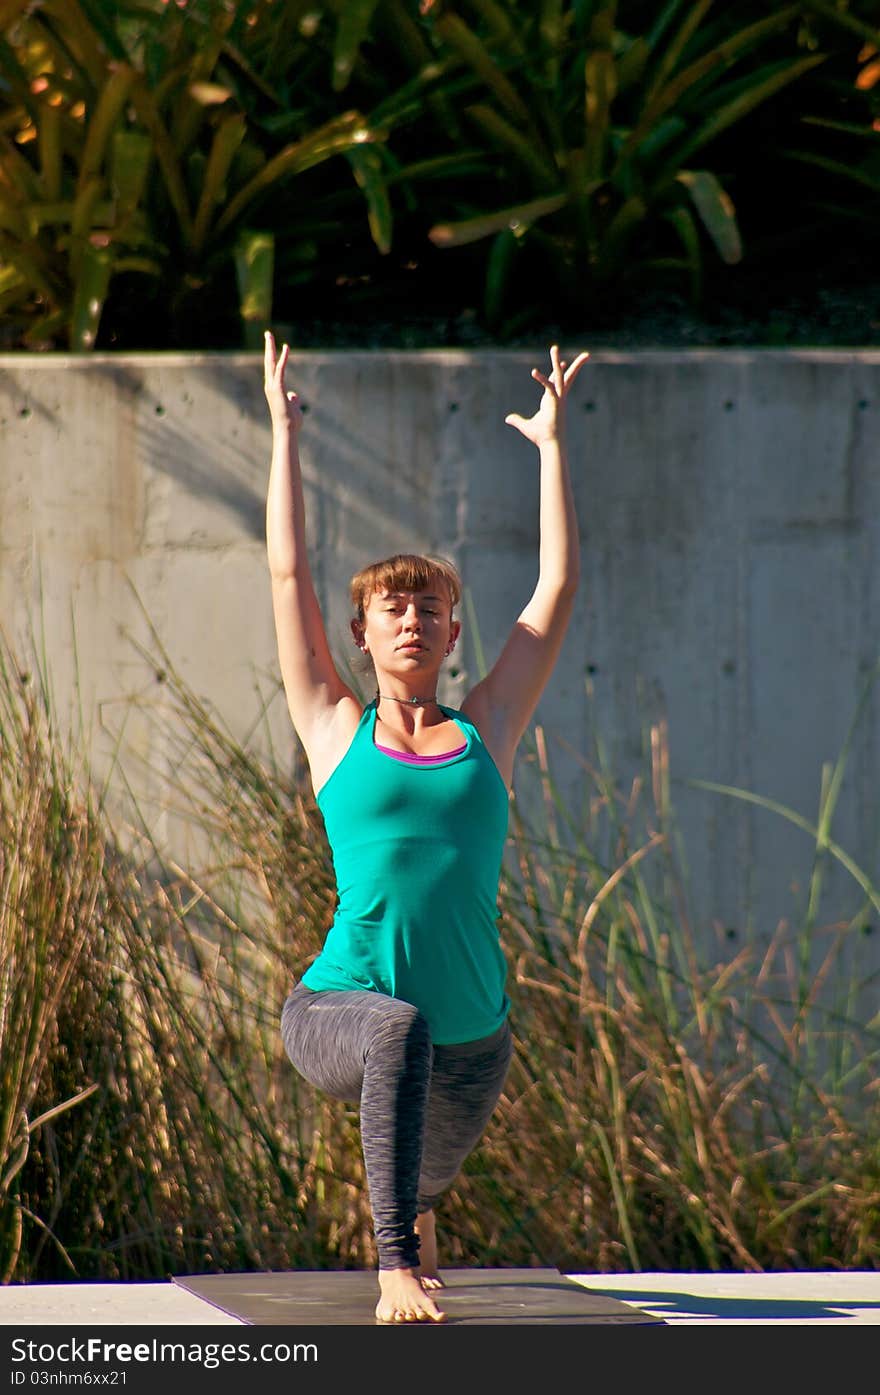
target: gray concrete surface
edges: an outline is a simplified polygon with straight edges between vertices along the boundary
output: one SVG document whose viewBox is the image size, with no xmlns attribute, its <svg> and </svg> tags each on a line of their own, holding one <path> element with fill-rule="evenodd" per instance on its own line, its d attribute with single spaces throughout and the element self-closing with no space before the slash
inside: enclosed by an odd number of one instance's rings
<svg viewBox="0 0 880 1395">
<path fill-rule="evenodd" d="M 880 1324 L 880 1271 L 777 1274 L 693 1274 L 646 1273 L 631 1275 L 574 1274 L 567 1276 L 595 1291 L 630 1303 L 645 1313 L 662 1317 L 668 1325 L 739 1325 L 810 1326 Z M 11 1286 L 0 1289 L 0 1327 L 115 1325 L 242 1326 L 238 1321 L 171 1283 L 72 1284 Z"/>
<path fill-rule="evenodd" d="M 811 822 L 880 650 L 880 355 L 875 351 L 662 351 L 596 354 L 577 382 L 570 407 L 570 452 L 582 538 L 583 580 L 569 640 L 540 708 L 554 777 L 599 855 L 607 832 L 588 767 L 602 758 L 624 792 L 644 776 L 643 805 L 651 801 L 650 730 L 668 731 L 672 804 L 692 890 L 691 914 L 700 939 L 729 949 L 803 915 L 815 849 L 809 836 L 777 813 L 692 786 L 695 779 L 730 784 L 780 802 Z M 284 760 L 294 760 L 294 743 L 280 697 L 263 544 L 263 504 L 270 439 L 257 355 L 0 356 L 0 627 L 21 647 L 34 626 L 42 632 L 59 707 L 81 718 L 99 774 L 120 751 L 141 807 L 182 856 L 187 836 L 167 811 L 168 743 L 161 659 L 142 659 L 131 640 L 150 646 L 151 624 L 175 665 L 241 738 L 271 739 Z M 347 580 L 362 563 L 400 548 L 441 551 L 458 562 L 475 607 L 480 645 L 492 662 L 536 575 L 538 485 L 535 453 L 502 419 L 538 400 L 529 372 L 537 352 L 293 353 L 290 374 L 308 408 L 302 443 L 313 571 L 339 663 L 349 662 Z M 875 881 L 880 823 L 879 697 L 872 686 L 855 728 L 831 834 Z M 856 968 L 865 973 L 878 965 L 877 910 L 841 864 L 828 856 L 817 923 L 853 922 Z M 472 612 L 465 607 L 466 641 L 442 696 L 453 703 L 480 674 Z M 524 752 L 517 785 L 527 789 L 528 761 Z"/>
</svg>

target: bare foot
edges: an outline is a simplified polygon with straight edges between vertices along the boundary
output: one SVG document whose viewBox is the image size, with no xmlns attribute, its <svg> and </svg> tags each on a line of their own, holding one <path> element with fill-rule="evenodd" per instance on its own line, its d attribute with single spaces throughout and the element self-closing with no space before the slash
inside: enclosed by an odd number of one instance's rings
<svg viewBox="0 0 880 1395">
<path fill-rule="evenodd" d="M 407 1268 L 392 1270 L 380 1270 L 378 1274 L 381 1297 L 376 1309 L 376 1320 L 384 1323 L 421 1322 L 431 1321 L 440 1322 L 446 1321 L 446 1315 L 439 1309 L 423 1288 L 415 1270 Z"/>
<path fill-rule="evenodd" d="M 420 1256 L 419 1277 L 423 1288 L 427 1291 L 439 1289 L 445 1287 L 444 1283 L 438 1272 L 437 1263 L 437 1250 L 435 1216 L 432 1209 L 417 1216 L 414 1228 L 420 1239 Z"/>
</svg>

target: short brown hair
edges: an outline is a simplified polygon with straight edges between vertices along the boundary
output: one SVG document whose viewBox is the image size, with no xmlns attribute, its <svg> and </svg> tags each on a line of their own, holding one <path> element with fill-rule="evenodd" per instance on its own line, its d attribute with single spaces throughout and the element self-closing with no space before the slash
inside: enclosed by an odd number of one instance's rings
<svg viewBox="0 0 880 1395">
<path fill-rule="evenodd" d="M 439 557 L 410 554 L 396 554 L 391 557 L 371 564 L 359 571 L 352 579 L 350 589 L 351 601 L 361 622 L 365 620 L 365 611 L 373 594 L 380 591 L 391 592 L 423 591 L 439 581 L 448 591 L 451 609 L 460 601 L 462 590 L 462 583 L 458 571 L 448 560 Z"/>
</svg>

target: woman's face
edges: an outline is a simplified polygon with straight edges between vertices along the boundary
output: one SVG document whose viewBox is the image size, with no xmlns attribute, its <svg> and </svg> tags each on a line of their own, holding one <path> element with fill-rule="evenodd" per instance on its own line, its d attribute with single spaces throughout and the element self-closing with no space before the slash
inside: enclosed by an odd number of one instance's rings
<svg viewBox="0 0 880 1395">
<path fill-rule="evenodd" d="M 452 620 L 449 595 L 442 583 L 438 582 L 422 591 L 396 592 L 382 591 L 373 593 L 366 607 L 360 642 L 371 657 L 376 668 L 403 674 L 438 669 L 458 637 L 460 623 Z"/>
</svg>

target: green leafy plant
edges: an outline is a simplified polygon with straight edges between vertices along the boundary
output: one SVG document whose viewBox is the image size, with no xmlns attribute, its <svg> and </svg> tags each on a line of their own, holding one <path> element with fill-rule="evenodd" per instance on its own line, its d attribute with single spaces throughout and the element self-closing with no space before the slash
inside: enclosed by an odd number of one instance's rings
<svg viewBox="0 0 880 1395">
<path fill-rule="evenodd" d="M 737 215 L 722 171 L 706 163 L 720 139 L 826 62 L 827 50 L 800 41 L 802 6 L 716 6 L 712 0 L 670 0 L 661 8 L 603 0 L 590 4 L 549 3 L 536 7 L 509 0 L 463 6 L 444 0 L 428 0 L 425 6 L 441 52 L 452 51 L 483 81 L 483 95 L 463 108 L 471 129 L 490 145 L 509 176 L 510 199 L 504 206 L 437 221 L 429 234 L 437 247 L 454 248 L 483 239 L 493 240 L 486 261 L 485 310 L 490 323 L 513 330 L 534 319 L 548 299 L 571 318 L 597 311 L 619 292 L 672 277 L 700 299 L 707 245 L 728 265 L 740 261 L 744 253 Z M 738 163 L 748 164 L 748 150 L 738 151 Z"/>
<path fill-rule="evenodd" d="M 237 287 L 246 344 L 271 313 L 275 219 L 262 211 L 290 181 L 337 155 L 359 150 L 373 138 L 358 111 L 329 109 L 326 102 L 272 85 L 278 53 L 290 27 L 290 13 L 282 7 L 196 0 L 186 7 L 110 5 L 103 0 L 55 0 L 38 7 L 14 0 L 3 8 L 0 72 L 5 98 L 0 127 L 0 313 L 17 320 L 26 347 L 94 348 L 105 306 L 118 277 L 137 282 L 140 305 L 162 300 L 172 339 L 189 339 L 207 304 L 223 312 L 229 286 Z M 311 38 L 301 5 L 290 51 L 283 52 L 286 75 L 326 59 L 326 37 Z M 253 66 L 247 47 L 267 65 L 266 77 Z"/>
<path fill-rule="evenodd" d="M 862 243 L 871 258 L 880 222 L 880 26 L 875 22 L 870 24 L 849 9 L 836 7 L 823 0 L 806 0 L 807 32 L 812 45 L 829 47 L 829 39 L 842 27 L 853 42 L 834 64 L 822 69 L 821 80 L 811 84 L 808 99 L 773 151 L 777 167 L 791 161 L 793 179 L 801 181 L 803 188 L 803 219 L 814 224 L 825 247 L 831 239 Z"/>
<path fill-rule="evenodd" d="M 669 286 L 699 302 L 756 248 L 769 267 L 808 262 L 817 240 L 862 227 L 876 205 L 876 32 L 867 0 L 804 0 L 768 10 L 761 0 L 668 0 L 660 7 L 636 0 L 397 0 L 188 0 L 187 5 L 86 0 L 8 0 L 0 9 L 0 323 L 7 346 L 82 350 L 95 347 L 256 347 L 262 325 L 273 319 L 296 337 L 297 322 L 374 316 L 393 335 L 395 315 L 482 313 L 483 324 L 504 338 L 539 320 L 580 321 L 616 314 L 636 292 Z"/>
</svg>

